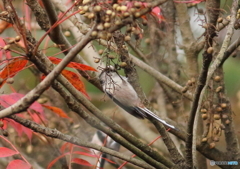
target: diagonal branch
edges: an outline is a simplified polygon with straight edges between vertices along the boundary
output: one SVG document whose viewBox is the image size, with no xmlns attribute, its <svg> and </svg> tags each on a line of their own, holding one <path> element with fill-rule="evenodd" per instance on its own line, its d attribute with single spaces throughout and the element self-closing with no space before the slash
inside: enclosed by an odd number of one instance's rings
<svg viewBox="0 0 240 169">
<path fill-rule="evenodd" d="M 90 143 L 90 142 L 86 140 L 80 139 L 77 137 L 72 136 L 68 135 L 62 133 L 56 129 L 51 129 L 40 125 L 32 121 L 21 118 L 15 115 L 11 115 L 10 118 L 24 126 L 33 130 L 34 131 L 42 134 L 52 138 L 56 138 L 73 144 L 90 148 L 103 152 L 121 159 L 129 162 L 140 167 L 152 169 L 154 168 L 150 166 L 146 163 L 137 159 L 127 156 L 123 154 L 110 149 L 105 147 L 100 146 L 96 144 Z"/>
</svg>

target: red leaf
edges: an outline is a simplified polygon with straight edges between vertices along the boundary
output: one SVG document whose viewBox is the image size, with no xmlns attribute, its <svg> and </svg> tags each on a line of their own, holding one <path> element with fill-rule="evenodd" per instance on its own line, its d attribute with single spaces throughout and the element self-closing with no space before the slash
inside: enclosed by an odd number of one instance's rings
<svg viewBox="0 0 240 169">
<path fill-rule="evenodd" d="M 10 93 L 12 94 L 0 95 L 0 103 L 2 106 L 6 108 L 15 103 L 23 97 L 24 97 L 24 95 L 20 93 Z M 35 111 L 40 113 L 43 117 L 44 115 L 44 111 L 42 105 L 37 102 L 35 102 L 28 108 L 35 110 Z"/>
<path fill-rule="evenodd" d="M 49 169 L 60 159 L 66 156 L 67 155 L 71 154 L 69 152 L 64 154 L 63 154 L 57 157 L 52 161 L 48 164 L 47 169 Z"/>
<path fill-rule="evenodd" d="M 12 57 L 11 54 L 11 52 L 7 50 L 2 50 L 4 49 L 0 50 L 0 60 L 9 59 Z M 3 38 L 0 38 L 0 46 L 3 47 L 7 44 Z M 5 58 L 2 57 L 5 56 Z"/>
<path fill-rule="evenodd" d="M 79 76 L 75 73 L 67 70 L 63 70 L 62 73 L 69 81 L 77 90 L 81 92 L 86 96 L 89 98 L 89 97 L 85 89 L 84 83 L 82 82 Z"/>
<path fill-rule="evenodd" d="M 68 144 L 72 144 L 67 142 L 65 143 L 61 146 L 60 151 L 62 153 L 64 153 L 66 148 L 70 145 Z"/>
<path fill-rule="evenodd" d="M 150 13 L 151 15 L 157 18 L 158 18 L 159 23 L 164 20 L 164 18 L 161 12 L 161 9 L 158 7 L 154 7 Z M 142 3 L 144 7 L 147 7 L 147 3 Z"/>
<path fill-rule="evenodd" d="M 83 159 L 78 158 L 74 158 L 74 160 L 73 158 L 71 162 L 74 163 L 81 165 L 88 166 L 94 166 L 87 161 Z"/>
<path fill-rule="evenodd" d="M 13 60 L 9 61 L 7 65 L 6 65 L 2 71 L 0 71 L 0 78 L 1 78 L 4 80 L 0 85 L 1 88 L 2 86 L 5 82 L 8 77 L 14 77 L 17 73 L 23 69 L 24 69 L 24 68 L 28 62 L 29 61 L 22 58 L 14 58 Z"/>
<path fill-rule="evenodd" d="M 74 62 L 70 62 L 67 66 L 68 67 L 77 69 L 81 70 L 96 71 L 97 71 L 97 70 L 89 66 L 82 64 Z M 61 62 L 63 60 L 58 58 L 53 57 L 49 57 L 49 59 L 53 62 L 51 63 L 57 64 Z"/>
<path fill-rule="evenodd" d="M 0 20 L 0 34 L 6 29 L 12 26 L 12 24 L 3 20 Z"/>
<path fill-rule="evenodd" d="M 73 154 L 77 154 L 91 157 L 99 157 L 97 155 L 84 152 L 78 151 L 74 151 Z"/>
<path fill-rule="evenodd" d="M 42 106 L 52 111 L 57 114 L 61 117 L 65 118 L 69 118 L 69 116 L 61 109 L 56 107 L 45 105 L 42 104 Z"/>
<path fill-rule="evenodd" d="M 191 3 L 195 4 L 200 3 L 206 1 L 204 0 L 191 0 L 187 1 L 173 1 L 176 3 Z"/>
<path fill-rule="evenodd" d="M 9 163 L 7 167 L 7 169 L 31 169 L 31 166 L 24 161 L 17 159 L 18 160 L 14 160 Z"/>
<path fill-rule="evenodd" d="M 4 147 L 0 147 L 0 157 L 6 157 L 11 156 L 17 154 L 19 153 L 14 150 Z"/>
</svg>

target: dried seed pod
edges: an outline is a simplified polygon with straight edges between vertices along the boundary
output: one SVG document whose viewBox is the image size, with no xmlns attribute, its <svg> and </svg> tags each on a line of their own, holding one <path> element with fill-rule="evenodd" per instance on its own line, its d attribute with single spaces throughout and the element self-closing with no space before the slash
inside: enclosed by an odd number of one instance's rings
<svg viewBox="0 0 240 169">
<path fill-rule="evenodd" d="M 87 17 L 89 18 L 87 19 L 92 19 L 96 16 L 95 15 L 94 13 L 89 13 Z"/>
<path fill-rule="evenodd" d="M 222 117 L 223 119 L 227 119 L 228 117 L 228 115 L 227 114 L 223 114 Z"/>
<path fill-rule="evenodd" d="M 127 35 L 128 36 L 125 36 L 124 40 L 126 41 L 130 41 L 131 39 L 131 37 Z"/>
<path fill-rule="evenodd" d="M 121 62 L 119 66 L 123 68 L 127 66 L 127 63 L 125 62 Z"/>
<path fill-rule="evenodd" d="M 227 104 L 226 103 L 222 103 L 219 105 L 223 108 L 226 108 L 227 106 Z"/>
<path fill-rule="evenodd" d="M 230 124 L 230 120 L 227 119 L 225 122 L 225 124 Z"/>
<path fill-rule="evenodd" d="M 6 45 L 2 48 L 5 50 L 8 50 L 10 47 L 10 45 Z"/>
<path fill-rule="evenodd" d="M 15 83 L 14 82 L 14 78 L 8 78 L 6 81 L 6 83 L 11 84 Z"/>
<path fill-rule="evenodd" d="M 221 116 L 220 118 L 220 114 L 214 114 L 214 119 L 216 120 L 220 120 Z"/>
<path fill-rule="evenodd" d="M 121 11 L 123 12 L 127 11 L 127 6 L 123 5 L 122 7 L 121 5 Z"/>
<path fill-rule="evenodd" d="M 207 109 L 203 108 L 199 111 L 204 114 L 207 113 Z"/>
<path fill-rule="evenodd" d="M 209 117 L 208 116 L 207 114 L 202 114 L 202 119 L 205 120 Z"/>
<path fill-rule="evenodd" d="M 140 8 L 142 4 L 139 2 L 134 2 L 134 7 L 139 8 Z"/>
<path fill-rule="evenodd" d="M 223 19 L 222 17 L 219 17 L 217 20 L 218 23 L 222 23 Z"/>
<path fill-rule="evenodd" d="M 208 138 L 205 137 L 204 139 L 203 137 L 201 142 L 207 142 Z"/>
<path fill-rule="evenodd" d="M 48 102 L 48 98 L 44 97 L 43 98 L 39 98 L 37 101 L 38 103 L 43 104 Z"/>
<path fill-rule="evenodd" d="M 217 92 L 217 93 L 221 91 L 223 87 L 222 86 L 218 86 L 220 87 L 217 87 L 215 91 Z"/>
<path fill-rule="evenodd" d="M 98 32 L 96 31 L 92 31 L 91 35 L 92 37 L 96 37 L 98 34 Z"/>
<path fill-rule="evenodd" d="M 102 23 L 98 25 L 97 26 L 97 30 L 101 31 L 105 28 L 104 27 Z"/>
<path fill-rule="evenodd" d="M 16 42 L 18 42 L 22 39 L 21 38 L 20 36 L 16 36 L 15 39 Z"/>
<path fill-rule="evenodd" d="M 124 12 L 123 15 L 124 18 L 126 18 L 130 16 L 130 13 L 128 12 Z"/>
<path fill-rule="evenodd" d="M 209 144 L 209 147 L 210 149 L 215 148 L 216 144 L 213 142 Z"/>
<path fill-rule="evenodd" d="M 134 8 L 130 8 L 130 12 L 132 13 L 136 12 L 136 9 Z"/>
<path fill-rule="evenodd" d="M 100 12 L 102 8 L 100 8 L 102 7 L 98 5 L 96 6 L 92 9 L 96 12 Z"/>
<path fill-rule="evenodd" d="M 101 49 L 98 51 L 99 56 L 100 55 L 102 55 L 104 51 Z"/>
<path fill-rule="evenodd" d="M 209 47 L 207 50 L 208 55 L 209 54 L 212 54 L 213 52 L 213 47 Z"/>
<path fill-rule="evenodd" d="M 221 107 L 217 107 L 216 110 L 218 112 L 222 112 L 222 108 Z"/>
<path fill-rule="evenodd" d="M 135 12 L 134 15 L 136 18 L 140 17 L 141 13 L 140 15 L 140 12 Z"/>
<path fill-rule="evenodd" d="M 89 6 L 83 6 L 82 10 L 85 12 L 88 12 L 89 10 Z"/>
<path fill-rule="evenodd" d="M 98 58 L 94 59 L 94 61 L 95 63 L 99 63 L 101 61 L 99 60 L 101 59 Z"/>
<path fill-rule="evenodd" d="M 215 76 L 214 79 L 214 81 L 219 82 L 221 81 L 221 77 L 219 76 Z"/>
<path fill-rule="evenodd" d="M 112 10 L 107 10 L 106 13 L 107 15 L 111 15 L 112 14 Z"/>
<path fill-rule="evenodd" d="M 113 55 L 108 55 L 108 58 L 110 59 L 114 59 L 117 58 Z"/>
<path fill-rule="evenodd" d="M 82 3 L 83 5 L 87 4 L 91 2 L 91 0 L 83 0 Z"/>
<path fill-rule="evenodd" d="M 113 9 L 116 10 L 119 5 L 115 3 L 114 5 L 113 3 Z"/>
<path fill-rule="evenodd" d="M 104 28 L 108 28 L 112 25 L 108 22 L 105 22 L 104 24 Z"/>
</svg>

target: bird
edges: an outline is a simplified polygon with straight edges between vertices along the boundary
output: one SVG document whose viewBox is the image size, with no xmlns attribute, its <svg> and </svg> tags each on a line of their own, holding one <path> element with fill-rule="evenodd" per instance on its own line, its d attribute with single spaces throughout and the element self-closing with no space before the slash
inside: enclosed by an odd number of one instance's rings
<svg viewBox="0 0 240 169">
<path fill-rule="evenodd" d="M 116 69 L 111 65 L 110 65 L 105 68 L 102 71 L 99 76 L 99 79 L 102 86 L 103 91 L 120 107 L 125 110 L 125 111 L 138 118 L 141 119 L 149 118 L 149 116 L 155 119 L 171 129 L 179 130 L 174 126 L 169 124 L 154 113 L 145 107 L 141 102 L 141 101 L 133 87 L 128 81 L 128 78 L 124 76 L 119 75 Z"/>
<path fill-rule="evenodd" d="M 95 134 L 94 134 L 92 138 L 91 143 L 94 143 L 98 145 L 103 146 L 103 145 L 108 148 L 109 148 L 118 152 L 120 148 L 120 144 L 115 141 L 110 137 L 106 135 L 106 134 L 99 130 L 97 130 Z M 103 169 L 106 162 L 106 159 L 108 159 L 112 161 L 114 161 L 115 160 L 111 158 L 113 157 L 105 153 L 102 153 L 97 164 L 97 167 Z M 99 152 L 95 150 L 93 150 L 95 154 L 99 154 Z"/>
</svg>

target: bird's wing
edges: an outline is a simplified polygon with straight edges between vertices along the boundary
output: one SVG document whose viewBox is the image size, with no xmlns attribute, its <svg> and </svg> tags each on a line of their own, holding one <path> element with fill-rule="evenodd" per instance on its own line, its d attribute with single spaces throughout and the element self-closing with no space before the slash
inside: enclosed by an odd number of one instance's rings
<svg viewBox="0 0 240 169">
<path fill-rule="evenodd" d="M 106 93 L 116 104 L 127 112 L 134 116 L 138 118 L 143 119 L 147 117 L 145 113 L 142 111 L 140 109 L 140 112 L 138 108 L 137 110 L 135 107 L 132 107 L 124 105 L 119 101 L 110 93 L 106 91 L 105 91 Z"/>
</svg>

